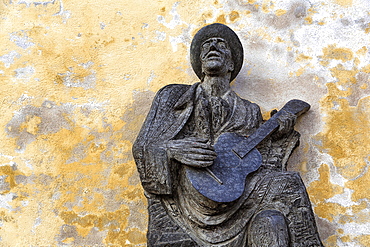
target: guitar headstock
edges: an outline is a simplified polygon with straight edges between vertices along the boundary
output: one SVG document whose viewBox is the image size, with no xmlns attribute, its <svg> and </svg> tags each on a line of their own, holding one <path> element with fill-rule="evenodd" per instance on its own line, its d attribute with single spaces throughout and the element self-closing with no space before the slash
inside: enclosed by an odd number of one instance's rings
<svg viewBox="0 0 370 247">
<path fill-rule="evenodd" d="M 301 100 L 295 99 L 293 99 L 286 103 L 282 109 L 280 109 L 291 113 L 297 116 L 297 117 L 308 111 L 310 108 L 310 104 Z"/>
</svg>

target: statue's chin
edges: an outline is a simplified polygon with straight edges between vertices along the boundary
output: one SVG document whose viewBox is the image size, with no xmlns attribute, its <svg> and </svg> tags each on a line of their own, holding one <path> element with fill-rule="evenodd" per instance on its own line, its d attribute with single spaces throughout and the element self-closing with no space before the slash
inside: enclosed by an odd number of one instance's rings
<svg viewBox="0 0 370 247">
<path fill-rule="evenodd" d="M 207 61 L 204 65 L 203 63 L 203 71 L 208 75 L 215 75 L 220 74 L 223 69 L 224 65 L 224 64 L 217 60 L 209 60 L 211 61 Z"/>
</svg>

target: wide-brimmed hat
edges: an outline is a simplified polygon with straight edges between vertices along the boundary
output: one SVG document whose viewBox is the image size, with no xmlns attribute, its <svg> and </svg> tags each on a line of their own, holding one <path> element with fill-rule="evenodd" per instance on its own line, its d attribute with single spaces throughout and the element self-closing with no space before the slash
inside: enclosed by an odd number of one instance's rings
<svg viewBox="0 0 370 247">
<path fill-rule="evenodd" d="M 231 74 L 230 82 L 236 77 L 240 70 L 242 66 L 243 62 L 243 48 L 241 43 L 238 37 L 234 31 L 227 26 L 219 23 L 213 23 L 215 24 L 208 25 L 202 28 L 197 32 L 192 41 L 190 49 L 190 59 L 192 67 L 198 78 L 203 79 L 201 59 L 200 60 L 201 46 L 205 40 L 214 37 L 219 37 L 224 39 L 228 44 L 230 48 L 234 65 L 234 69 Z"/>
</svg>

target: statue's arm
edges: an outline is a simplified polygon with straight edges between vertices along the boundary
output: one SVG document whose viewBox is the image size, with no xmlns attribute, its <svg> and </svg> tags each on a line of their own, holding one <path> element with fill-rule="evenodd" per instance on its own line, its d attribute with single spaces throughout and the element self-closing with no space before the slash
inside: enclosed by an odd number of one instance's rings
<svg viewBox="0 0 370 247">
<path fill-rule="evenodd" d="M 263 166 L 271 169 L 277 171 L 286 171 L 287 162 L 294 150 L 299 144 L 300 134 L 294 130 L 294 126 L 296 122 L 297 117 L 295 115 L 283 112 L 283 114 L 277 119 L 279 123 L 279 127 L 267 138 L 259 146 L 259 150 L 263 157 Z M 271 112 L 271 115 L 273 115 L 277 112 L 275 111 Z"/>
<path fill-rule="evenodd" d="M 150 110 L 144 122 L 136 140 L 133 145 L 133 154 L 143 187 L 148 192 L 156 194 L 172 194 L 172 182 L 170 166 L 166 151 L 162 144 L 166 141 L 161 138 L 160 133 L 164 126 L 157 126 L 160 124 L 164 125 L 169 123 L 163 120 L 163 113 L 168 107 L 167 101 L 170 94 L 170 87 L 167 86 L 161 89 L 156 95 L 154 99 Z"/>
<path fill-rule="evenodd" d="M 250 134 L 254 132 L 263 124 L 263 120 L 261 111 L 259 106 L 255 103 L 251 103 L 250 101 L 243 99 L 244 105 L 247 110 L 247 114 L 246 119 L 247 117 L 246 124 L 247 122 L 247 127 L 250 131 L 249 135 Z"/>
<path fill-rule="evenodd" d="M 174 187 L 178 165 L 183 164 L 195 167 L 203 167 L 210 166 L 216 157 L 213 147 L 208 144 L 206 140 L 192 137 L 181 139 L 175 139 L 176 134 L 186 122 L 191 112 L 192 108 L 187 108 L 180 111 L 183 113 L 175 112 L 175 106 L 181 96 L 188 88 L 178 85 L 169 85 L 160 90 L 153 101 L 152 106 L 133 146 L 133 153 L 140 176 L 143 187 L 148 192 L 156 194 L 171 194 Z"/>
</svg>

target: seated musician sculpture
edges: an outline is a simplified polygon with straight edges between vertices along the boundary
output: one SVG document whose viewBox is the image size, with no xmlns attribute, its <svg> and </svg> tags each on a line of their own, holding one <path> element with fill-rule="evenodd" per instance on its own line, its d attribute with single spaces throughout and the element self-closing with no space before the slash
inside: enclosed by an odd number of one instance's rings
<svg viewBox="0 0 370 247">
<path fill-rule="evenodd" d="M 148 246 L 225 246 L 235 247 L 252 246 L 256 247 L 271 246 L 323 246 L 319 237 L 309 199 L 304 185 L 298 173 L 286 171 L 286 162 L 299 141 L 299 134 L 293 128 L 297 117 L 309 109 L 309 104 L 299 100 L 291 100 L 265 123 L 257 105 L 239 97 L 229 86 L 240 70 L 243 62 L 243 48 L 237 35 L 227 26 L 216 23 L 202 28 L 195 36 L 191 45 L 191 64 L 201 82 L 190 85 L 171 84 L 163 88 L 158 92 L 133 148 L 133 153 L 148 202 L 149 218 L 148 237 Z"/>
</svg>

